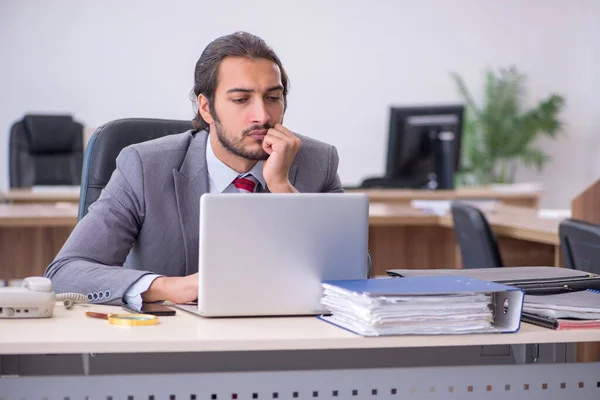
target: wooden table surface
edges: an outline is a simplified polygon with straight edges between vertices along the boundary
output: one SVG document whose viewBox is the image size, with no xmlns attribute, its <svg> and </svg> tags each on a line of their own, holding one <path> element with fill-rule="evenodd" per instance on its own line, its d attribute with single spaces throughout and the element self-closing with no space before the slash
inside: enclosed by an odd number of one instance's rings
<svg viewBox="0 0 600 400">
<path fill-rule="evenodd" d="M 349 193 L 363 193 L 367 194 L 371 202 L 398 203 L 408 203 L 412 200 L 443 200 L 466 199 L 494 199 L 502 201 L 506 204 L 527 207 L 537 208 L 542 192 L 539 188 L 533 188 L 522 190 L 500 190 L 489 187 L 465 187 L 452 190 L 426 190 L 404 189 L 350 189 L 345 191 Z M 51 187 L 40 187 L 6 190 L 0 193 L 0 200 L 16 203 L 55 202 L 78 202 L 80 193 L 78 186 L 65 186 Z"/>
<path fill-rule="evenodd" d="M 547 218 L 542 218 L 538 217 L 537 210 L 511 206 L 503 206 L 489 212 L 485 212 L 488 221 L 496 235 L 504 236 L 536 242 L 556 245 L 560 245 L 558 234 L 558 230 L 561 219 Z M 439 218 L 440 225 L 448 227 L 453 227 L 452 219 L 450 215 L 446 215 Z"/>
<path fill-rule="evenodd" d="M 345 191 L 349 193 L 363 193 L 367 194 L 371 203 L 377 202 L 388 203 L 409 203 L 413 200 L 453 200 L 462 199 L 497 200 L 501 201 L 505 204 L 524 207 L 535 208 L 539 207 L 539 201 L 543 191 L 539 188 L 534 187 L 521 190 L 502 190 L 491 187 L 464 187 L 453 190 L 426 190 L 404 189 L 350 189 Z"/>
<path fill-rule="evenodd" d="M 499 206 L 485 213 L 495 234 L 536 242 L 559 245 L 558 233 L 559 219 L 539 218 L 536 210 L 512 206 Z M 0 227 L 76 226 L 78 208 L 76 204 L 70 203 L 43 203 L 39 204 L 0 204 Z M 404 204 L 372 203 L 369 210 L 369 223 L 370 227 L 389 226 L 433 226 L 452 227 L 452 220 L 450 215 L 440 216 L 420 210 Z"/>
<path fill-rule="evenodd" d="M 374 276 L 384 274 L 387 269 L 420 268 L 460 268 L 462 263 L 452 226 L 451 216 L 440 216 L 417 209 L 405 204 L 371 203 L 369 213 L 369 248 L 372 255 Z M 73 203 L 9 204 L 0 204 L 0 279 L 14 279 L 43 274 L 44 269 L 54 258 L 67 239 L 77 222 L 77 205 Z M 497 237 L 499 246 L 505 265 L 560 265 L 561 257 L 558 234 L 559 220 L 538 218 L 536 210 L 510 206 L 498 206 L 487 213 L 491 226 Z"/>
<path fill-rule="evenodd" d="M 179 310 L 174 317 L 160 317 L 159 325 L 146 327 L 140 329 L 111 325 L 105 320 L 86 317 L 85 311 L 112 313 L 122 312 L 120 307 L 100 305 L 77 305 L 69 310 L 56 306 L 54 317 L 42 319 L 23 319 L 5 320 L 0 326 L 0 354 L 61 354 L 137 352 L 141 353 L 164 352 L 178 352 L 286 350 L 356 349 L 367 348 L 400 348 L 462 346 L 504 345 L 508 344 L 590 342 L 600 340 L 600 329 L 556 331 L 524 323 L 518 332 L 505 334 L 433 335 L 415 335 L 368 337 L 359 336 L 312 317 L 228 318 L 204 318 Z"/>
<path fill-rule="evenodd" d="M 77 218 L 78 208 L 77 204 L 69 203 L 14 204 L 0 204 L 0 227 L 74 227 L 77 222 Z"/>
<path fill-rule="evenodd" d="M 59 187 L 55 188 L 49 187 L 43 187 L 31 189 L 26 188 L 22 189 L 11 189 L 0 193 L 0 201 L 12 203 L 45 203 L 64 202 L 79 203 L 80 191 L 79 186 L 73 186 L 71 187 Z"/>
</svg>

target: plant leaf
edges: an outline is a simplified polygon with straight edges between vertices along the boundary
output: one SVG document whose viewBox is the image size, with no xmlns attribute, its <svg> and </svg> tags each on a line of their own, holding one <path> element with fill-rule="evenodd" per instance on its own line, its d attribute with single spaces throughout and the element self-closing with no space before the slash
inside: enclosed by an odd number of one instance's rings
<svg viewBox="0 0 600 400">
<path fill-rule="evenodd" d="M 458 87 L 458 89 L 468 108 L 470 108 L 472 112 L 476 115 L 480 114 L 481 110 L 477 106 L 472 96 L 463 80 L 461 76 L 455 73 L 451 73 L 451 75 L 455 81 Z"/>
<path fill-rule="evenodd" d="M 563 125 L 559 118 L 559 114 L 565 103 L 563 96 L 553 94 L 537 103 L 535 107 L 523 111 L 524 107 L 526 76 L 520 73 L 514 65 L 497 71 L 487 70 L 486 75 L 483 104 L 476 105 L 462 78 L 457 73 L 452 75 L 467 106 L 462 141 L 461 170 L 472 177 L 476 175 L 478 180 L 513 180 L 516 165 L 514 161 L 521 161 L 526 167 L 535 167 L 539 172 L 550 159 L 548 155 L 535 147 L 535 141 L 540 134 L 555 138 L 561 133 Z"/>
<path fill-rule="evenodd" d="M 538 173 L 543 169 L 544 164 L 550 161 L 550 157 L 545 153 L 541 150 L 533 148 L 525 148 L 518 157 L 526 167 L 535 167 Z"/>
</svg>

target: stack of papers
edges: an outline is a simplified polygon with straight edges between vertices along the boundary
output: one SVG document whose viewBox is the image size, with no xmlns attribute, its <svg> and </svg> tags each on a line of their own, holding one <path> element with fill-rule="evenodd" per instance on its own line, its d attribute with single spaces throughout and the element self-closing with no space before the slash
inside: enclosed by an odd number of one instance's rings
<svg viewBox="0 0 600 400">
<path fill-rule="evenodd" d="M 536 182 L 522 182 L 524 183 L 502 184 L 492 184 L 489 186 L 493 191 L 507 193 L 524 193 L 539 192 L 543 191 L 543 184 Z"/>
<path fill-rule="evenodd" d="M 331 316 L 323 316 L 321 319 L 363 336 L 374 336 L 408 334 L 428 335 L 435 334 L 454 334 L 496 332 L 502 331 L 494 323 L 495 308 L 493 292 L 505 288 L 502 285 L 470 278 L 458 277 L 416 277 L 414 278 L 399 278 L 324 282 L 322 304 L 331 312 Z M 521 304 L 515 304 L 515 309 L 520 313 Z"/>
<path fill-rule="evenodd" d="M 571 318 L 589 320 L 600 320 L 600 291 L 590 290 L 550 295 L 526 295 L 524 302 L 523 311 L 528 313 L 553 318 Z"/>
<path fill-rule="evenodd" d="M 570 209 L 541 209 L 539 210 L 538 211 L 538 216 L 539 218 L 550 219 L 560 219 L 571 218 L 572 214 Z"/>
<path fill-rule="evenodd" d="M 443 216 L 449 214 L 451 209 L 452 201 L 446 200 L 420 200 L 416 199 L 411 201 L 411 207 L 417 209 L 421 210 L 424 212 L 436 215 Z M 491 212 L 498 208 L 501 202 L 494 200 L 469 200 L 465 199 L 460 202 L 476 207 L 484 212 Z"/>
</svg>

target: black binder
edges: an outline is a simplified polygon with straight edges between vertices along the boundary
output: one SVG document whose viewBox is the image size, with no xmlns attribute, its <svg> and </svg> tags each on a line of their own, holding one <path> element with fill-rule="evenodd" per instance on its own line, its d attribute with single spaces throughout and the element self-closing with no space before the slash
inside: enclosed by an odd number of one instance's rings
<svg viewBox="0 0 600 400">
<path fill-rule="evenodd" d="M 392 277 L 433 276 L 450 276 L 457 275 L 486 280 L 517 287 L 523 289 L 526 294 L 550 294 L 591 289 L 600 290 L 600 275 L 583 271 L 554 267 L 505 267 L 501 268 L 461 269 L 432 269 L 428 270 L 406 269 L 398 269 L 388 270 L 387 274 Z"/>
</svg>

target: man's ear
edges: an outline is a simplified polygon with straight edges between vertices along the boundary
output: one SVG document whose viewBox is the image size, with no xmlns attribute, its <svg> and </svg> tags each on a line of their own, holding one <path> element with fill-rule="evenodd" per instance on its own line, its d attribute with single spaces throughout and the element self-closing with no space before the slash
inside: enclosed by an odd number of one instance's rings
<svg viewBox="0 0 600 400">
<path fill-rule="evenodd" d="M 214 123 L 214 119 L 212 117 L 209 107 L 209 103 L 208 98 L 201 94 L 198 97 L 198 111 L 206 123 L 210 125 Z"/>
</svg>

